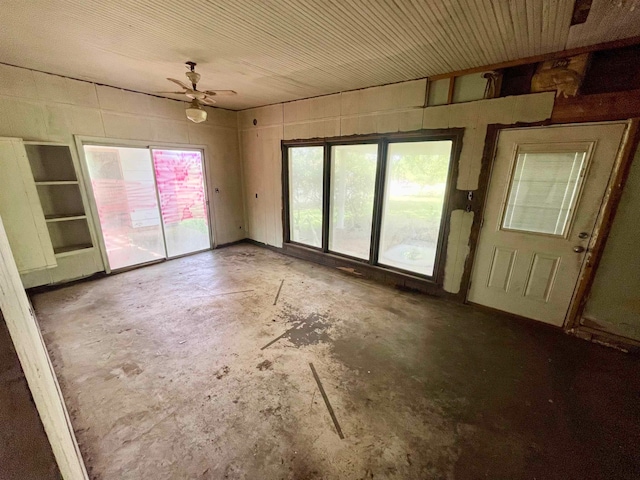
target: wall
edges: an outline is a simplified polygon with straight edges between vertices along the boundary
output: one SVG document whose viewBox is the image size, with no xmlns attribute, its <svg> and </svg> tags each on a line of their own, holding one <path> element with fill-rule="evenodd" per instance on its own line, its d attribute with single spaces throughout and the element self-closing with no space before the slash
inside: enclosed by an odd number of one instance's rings
<svg viewBox="0 0 640 480">
<path fill-rule="evenodd" d="M 0 477 L 4 480 L 58 480 L 60 476 L 51 448 L 32 398 L 3 317 L 0 312 L 0 426 Z"/>
<path fill-rule="evenodd" d="M 203 145 L 207 146 L 207 160 L 209 195 L 212 206 L 211 213 L 216 243 L 220 245 L 244 238 L 244 222 L 241 173 L 237 135 L 237 112 L 208 108 L 209 119 L 203 124 L 195 124 L 187 120 L 184 113 L 185 103 L 122 90 L 0 64 L 0 136 L 17 137 L 27 140 L 68 143 L 75 149 L 73 135 L 144 141 Z M 83 262 L 68 265 L 74 257 L 58 259 L 65 274 L 52 277 L 58 281 L 83 275 Z M 100 258 L 87 257 L 83 259 L 85 265 Z M 219 193 L 214 193 L 214 188 L 219 188 Z"/>
<path fill-rule="evenodd" d="M 425 108 L 426 79 L 331 95 L 242 111 L 239 115 L 240 146 L 244 172 L 244 197 L 249 238 L 281 248 L 283 240 L 282 227 L 281 140 L 396 132 L 461 127 L 465 128 L 457 182 L 457 189 L 464 190 L 477 190 L 487 124 L 493 123 L 510 124 L 518 122 L 538 122 L 550 117 L 554 101 L 554 93 L 547 93 L 509 97 Z M 456 209 L 451 216 L 444 284 L 445 291 L 455 293 L 459 291 L 464 265 L 469 249 L 469 237 L 474 213 Z"/>
<path fill-rule="evenodd" d="M 600 328 L 615 334 L 640 341 L 640 249 L 638 249 L 638 227 L 637 217 L 640 210 L 640 148 L 636 153 L 604 251 L 594 281 L 583 316 L 585 325 Z"/>
</svg>

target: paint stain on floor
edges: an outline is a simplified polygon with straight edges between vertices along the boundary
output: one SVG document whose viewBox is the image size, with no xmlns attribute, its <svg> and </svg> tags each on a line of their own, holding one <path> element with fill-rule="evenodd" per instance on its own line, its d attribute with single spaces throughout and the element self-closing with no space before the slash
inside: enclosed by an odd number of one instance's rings
<svg viewBox="0 0 640 480">
<path fill-rule="evenodd" d="M 331 339 L 328 330 L 333 324 L 332 320 L 328 314 L 323 314 L 315 312 L 305 314 L 285 303 L 282 310 L 282 316 L 290 327 L 286 334 L 282 337 L 288 340 L 297 347 L 313 345 L 321 343 L 328 343 Z"/>
</svg>

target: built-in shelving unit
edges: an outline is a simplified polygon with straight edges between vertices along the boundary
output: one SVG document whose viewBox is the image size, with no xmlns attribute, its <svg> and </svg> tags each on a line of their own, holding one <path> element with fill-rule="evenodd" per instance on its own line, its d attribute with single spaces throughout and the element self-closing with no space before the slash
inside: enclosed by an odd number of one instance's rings
<svg viewBox="0 0 640 480">
<path fill-rule="evenodd" d="M 38 144 L 31 143 L 25 145 L 27 154 L 56 257 L 72 255 L 93 248 L 93 244 L 87 217 L 71 152 L 69 147 L 65 145 Z"/>
</svg>

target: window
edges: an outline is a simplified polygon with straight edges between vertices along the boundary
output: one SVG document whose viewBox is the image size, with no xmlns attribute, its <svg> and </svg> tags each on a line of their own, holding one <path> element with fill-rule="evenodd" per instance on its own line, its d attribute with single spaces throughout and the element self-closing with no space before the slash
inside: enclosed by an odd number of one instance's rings
<svg viewBox="0 0 640 480">
<path fill-rule="evenodd" d="M 436 259 L 447 184 L 452 141 L 429 141 L 427 142 L 407 142 L 389 143 L 387 156 L 379 256 L 379 263 L 428 276 L 433 276 Z"/>
<path fill-rule="evenodd" d="M 358 258 L 369 259 L 371 237 L 378 148 L 378 144 L 333 145 L 331 155 L 331 190 L 329 240 L 329 250 Z"/>
<path fill-rule="evenodd" d="M 453 131 L 429 135 L 401 134 L 370 136 L 361 141 L 334 139 L 321 142 L 283 142 L 283 189 L 286 201 L 284 207 L 285 244 L 301 244 L 328 254 L 347 257 L 354 261 L 427 278 L 439 282 L 442 274 L 443 221 L 450 211 L 449 186 L 457 170 L 452 157 L 459 150 L 461 131 Z"/>
<path fill-rule="evenodd" d="M 582 183 L 588 148 L 569 151 L 561 151 L 528 152 L 520 148 L 517 153 L 510 183 L 508 198 L 502 221 L 502 229 L 562 236 L 566 236 Z"/>
<path fill-rule="evenodd" d="M 323 146 L 310 146 L 306 147 L 288 147 L 289 197 L 289 209 L 290 241 L 300 243 L 315 247 L 322 247 L 322 232 L 323 218 L 322 214 L 323 198 L 323 172 L 324 150 Z"/>
</svg>

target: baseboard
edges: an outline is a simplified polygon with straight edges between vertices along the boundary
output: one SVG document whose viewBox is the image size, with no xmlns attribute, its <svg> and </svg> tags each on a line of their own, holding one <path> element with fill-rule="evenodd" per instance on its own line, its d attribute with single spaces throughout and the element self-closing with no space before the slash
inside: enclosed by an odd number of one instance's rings
<svg viewBox="0 0 640 480">
<path fill-rule="evenodd" d="M 239 240 L 238 240 L 218 245 L 215 246 L 214 249 L 215 250 L 232 246 L 244 243 L 245 243 L 250 239 L 244 238 Z"/>
<path fill-rule="evenodd" d="M 461 303 L 457 295 L 450 294 L 442 289 L 442 287 L 431 281 L 407 274 L 360 262 L 334 254 L 325 253 L 298 245 L 286 244 L 282 247 L 276 247 L 251 239 L 245 239 L 245 243 L 253 245 L 292 257 L 329 267 L 335 268 L 345 274 L 359 278 L 369 279 L 379 283 L 391 286 L 403 291 L 414 292 L 447 299 L 454 302 Z"/>
<path fill-rule="evenodd" d="M 578 326 L 566 331 L 568 333 L 582 339 L 595 343 L 622 351 L 626 353 L 640 354 L 640 342 L 628 338 L 589 327 L 582 326 Z"/>
</svg>

